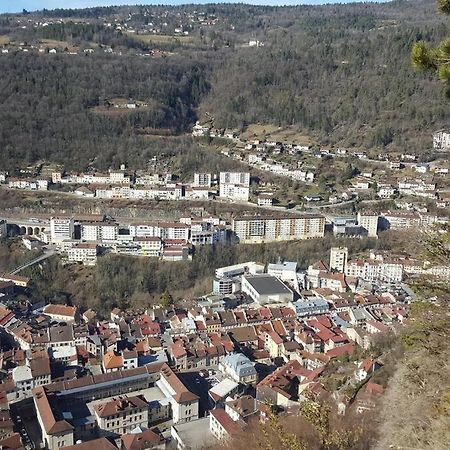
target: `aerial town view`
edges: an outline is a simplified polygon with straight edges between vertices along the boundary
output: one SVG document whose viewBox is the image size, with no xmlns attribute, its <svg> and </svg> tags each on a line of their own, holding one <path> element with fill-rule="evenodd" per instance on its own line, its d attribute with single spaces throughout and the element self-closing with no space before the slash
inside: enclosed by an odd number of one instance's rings
<svg viewBox="0 0 450 450">
<path fill-rule="evenodd" d="M 441 450 L 450 449 L 450 126 L 450 0 L 405 0 L 332 4 L 272 1 L 241 3 L 168 2 L 0 0 L 0 449 L 160 450 Z"/>
</svg>

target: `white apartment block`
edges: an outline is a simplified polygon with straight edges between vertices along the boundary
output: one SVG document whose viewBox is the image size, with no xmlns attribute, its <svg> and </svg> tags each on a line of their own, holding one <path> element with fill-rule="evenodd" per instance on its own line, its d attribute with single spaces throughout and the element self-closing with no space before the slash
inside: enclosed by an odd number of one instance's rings
<svg viewBox="0 0 450 450">
<path fill-rule="evenodd" d="M 221 183 L 219 190 L 219 196 L 223 198 L 227 198 L 232 200 L 245 201 L 249 201 L 250 190 L 249 186 L 226 183 Z"/>
<path fill-rule="evenodd" d="M 246 172 L 220 172 L 219 179 L 220 183 L 219 188 L 219 193 L 220 197 L 224 198 L 228 198 L 233 200 L 248 201 L 250 192 L 250 173 Z"/>
<path fill-rule="evenodd" d="M 62 173 L 60 172 L 53 172 L 51 175 L 51 179 L 53 184 L 61 183 L 62 179 Z"/>
<path fill-rule="evenodd" d="M 392 186 L 388 184 L 379 184 L 378 187 L 377 195 L 382 199 L 388 199 L 394 196 L 396 192 L 396 189 Z"/>
<path fill-rule="evenodd" d="M 3 238 L 7 237 L 7 221 L 2 219 L 0 219 L 0 239 Z"/>
<path fill-rule="evenodd" d="M 450 150 L 450 131 L 445 130 L 441 130 L 434 133 L 433 138 L 433 146 L 435 150 L 446 151 L 446 150 Z"/>
<path fill-rule="evenodd" d="M 112 242 L 117 240 L 118 232 L 118 226 L 117 224 L 97 222 L 92 222 L 88 223 L 82 223 L 80 226 L 81 236 L 81 240 L 86 241 Z"/>
<path fill-rule="evenodd" d="M 279 278 L 281 281 L 290 283 L 296 287 L 298 282 L 297 279 L 297 262 L 292 262 L 286 261 L 282 263 L 272 263 L 268 264 L 267 270 L 267 274 Z"/>
<path fill-rule="evenodd" d="M 347 262 L 348 256 L 348 249 L 345 247 L 332 247 L 330 251 L 330 265 L 329 263 L 330 270 L 339 272 L 344 273 Z"/>
<path fill-rule="evenodd" d="M 130 177 L 126 176 L 125 177 L 125 173 L 122 169 L 117 171 L 110 171 L 110 182 L 113 184 L 121 184 L 130 183 Z"/>
<path fill-rule="evenodd" d="M 211 187 L 212 181 L 212 177 L 211 173 L 194 173 L 194 181 L 193 186 L 200 187 Z"/>
<path fill-rule="evenodd" d="M 298 216 L 291 215 L 282 217 L 237 217 L 232 220 L 232 230 L 239 239 L 241 243 L 263 242 L 267 242 L 310 239 L 323 237 L 325 230 L 325 220 L 324 216 L 318 215 L 306 215 Z"/>
<path fill-rule="evenodd" d="M 421 224 L 421 219 L 419 214 L 415 212 L 407 211 L 395 211 L 391 212 L 389 211 L 382 214 L 390 229 L 406 229 L 415 227 L 419 227 Z"/>
<path fill-rule="evenodd" d="M 50 220 L 50 234 L 51 242 L 57 244 L 63 241 L 72 239 L 74 234 L 74 218 L 64 218 L 52 217 Z"/>
<path fill-rule="evenodd" d="M 78 243 L 68 250 L 68 262 L 81 262 L 85 265 L 91 266 L 96 264 L 98 251 L 97 244 L 93 243 Z"/>
<path fill-rule="evenodd" d="M 48 180 L 34 180 L 18 179 L 12 178 L 14 179 L 9 179 L 8 184 L 9 188 L 17 189 L 38 190 L 48 190 Z"/>
<path fill-rule="evenodd" d="M 250 185 L 250 173 L 248 172 L 220 172 L 220 174 L 219 178 L 220 184 L 229 184 Z"/>
<path fill-rule="evenodd" d="M 378 231 L 378 224 L 379 218 L 378 214 L 373 213 L 369 213 L 358 212 L 357 219 L 359 227 L 360 226 L 367 230 L 369 237 L 377 237 Z"/>
<path fill-rule="evenodd" d="M 149 222 L 147 223 L 134 223 L 129 226 L 130 234 L 133 237 L 158 237 L 164 239 L 180 239 L 185 241 L 189 241 L 190 226 L 182 223 Z"/>
<path fill-rule="evenodd" d="M 273 204 L 273 198 L 272 194 L 260 194 L 257 199 L 257 202 L 258 206 L 272 206 Z"/>
<path fill-rule="evenodd" d="M 160 257 L 162 253 L 163 247 L 162 243 L 161 238 L 157 237 L 133 237 L 133 243 L 139 246 L 140 250 L 139 254 L 142 256 L 155 257 Z"/>
</svg>

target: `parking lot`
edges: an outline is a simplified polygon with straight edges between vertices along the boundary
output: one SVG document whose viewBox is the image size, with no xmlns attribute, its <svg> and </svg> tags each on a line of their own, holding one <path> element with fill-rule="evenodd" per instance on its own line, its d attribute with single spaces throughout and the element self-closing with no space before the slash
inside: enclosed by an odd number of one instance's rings
<svg viewBox="0 0 450 450">
<path fill-rule="evenodd" d="M 208 392 L 211 386 L 207 378 L 200 375 L 199 372 L 187 372 L 183 373 L 179 373 L 178 375 L 189 390 L 195 394 L 200 398 L 199 403 L 199 416 L 204 418 L 206 412 L 210 410 L 212 406 L 210 403 Z"/>
<path fill-rule="evenodd" d="M 40 429 L 31 399 L 24 401 L 11 404 L 10 409 L 12 418 L 16 427 L 16 431 L 20 433 L 22 442 L 27 450 L 33 450 L 41 447 L 41 434 Z"/>
</svg>

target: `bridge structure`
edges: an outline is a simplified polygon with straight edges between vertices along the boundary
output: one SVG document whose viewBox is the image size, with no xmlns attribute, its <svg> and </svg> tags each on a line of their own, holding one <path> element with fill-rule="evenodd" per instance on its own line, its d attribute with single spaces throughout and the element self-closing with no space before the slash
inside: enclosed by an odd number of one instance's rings
<svg viewBox="0 0 450 450">
<path fill-rule="evenodd" d="M 16 275 L 23 270 L 36 264 L 54 255 L 56 253 L 53 251 L 48 251 L 43 254 L 29 262 L 18 267 L 10 273 L 12 274 L 10 275 Z"/>
<path fill-rule="evenodd" d="M 33 218 L 27 219 L 10 218 L 6 217 L 1 217 L 6 219 L 8 226 L 16 226 L 20 235 L 39 236 L 41 233 L 50 231 L 50 222 L 49 220 Z"/>
</svg>

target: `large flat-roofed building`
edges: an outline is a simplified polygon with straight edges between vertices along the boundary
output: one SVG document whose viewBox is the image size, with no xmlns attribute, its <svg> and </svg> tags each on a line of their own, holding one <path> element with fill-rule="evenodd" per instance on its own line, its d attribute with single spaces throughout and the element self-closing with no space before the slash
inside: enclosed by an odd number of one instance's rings
<svg viewBox="0 0 450 450">
<path fill-rule="evenodd" d="M 234 277 L 242 275 L 247 273 L 250 274 L 254 274 L 263 273 L 265 268 L 263 264 L 261 264 L 251 261 L 246 262 L 229 266 L 221 267 L 216 269 L 216 277 L 220 278 L 225 277 Z"/>
<path fill-rule="evenodd" d="M 281 241 L 310 239 L 323 237 L 325 230 L 325 217 L 321 215 L 286 215 L 277 217 L 266 216 L 244 217 L 235 217 L 232 222 L 232 230 L 239 239 L 240 243 L 251 243 Z"/>
<path fill-rule="evenodd" d="M 50 234 L 52 243 L 61 243 L 62 241 L 72 239 L 74 235 L 74 219 L 65 217 L 52 217 L 50 220 Z"/>
<path fill-rule="evenodd" d="M 293 291 L 277 278 L 273 276 L 261 274 L 263 275 L 244 275 L 242 278 L 242 291 L 248 295 L 256 302 L 260 304 L 281 303 L 288 303 L 293 301 Z"/>
<path fill-rule="evenodd" d="M 115 223 L 97 222 L 88 222 L 80 224 L 81 240 L 86 241 L 112 242 L 117 240 L 119 226 Z"/>
</svg>

